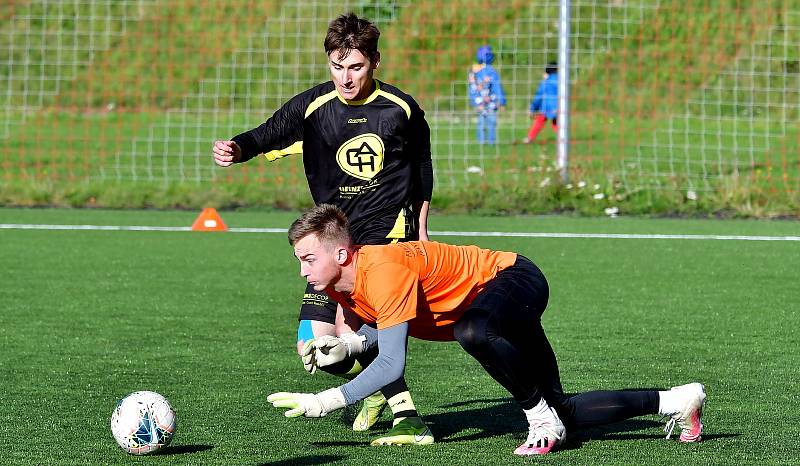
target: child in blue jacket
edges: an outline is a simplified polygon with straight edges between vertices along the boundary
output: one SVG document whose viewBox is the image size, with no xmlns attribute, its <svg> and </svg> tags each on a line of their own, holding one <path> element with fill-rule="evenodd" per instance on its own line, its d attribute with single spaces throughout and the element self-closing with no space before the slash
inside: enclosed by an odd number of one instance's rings
<svg viewBox="0 0 800 466">
<path fill-rule="evenodd" d="M 496 144 L 497 111 L 506 105 L 506 99 L 498 72 L 491 66 L 494 56 L 491 46 L 486 45 L 479 48 L 476 55 L 477 62 L 469 73 L 469 93 L 470 103 L 477 113 L 476 135 L 478 144 Z"/>
<path fill-rule="evenodd" d="M 553 130 L 557 132 L 558 92 L 558 85 L 557 64 L 549 63 L 546 68 L 544 78 L 539 85 L 531 103 L 529 111 L 529 115 L 533 120 L 527 135 L 523 140 L 524 143 L 530 143 L 535 140 L 547 120 L 551 121 Z"/>
</svg>

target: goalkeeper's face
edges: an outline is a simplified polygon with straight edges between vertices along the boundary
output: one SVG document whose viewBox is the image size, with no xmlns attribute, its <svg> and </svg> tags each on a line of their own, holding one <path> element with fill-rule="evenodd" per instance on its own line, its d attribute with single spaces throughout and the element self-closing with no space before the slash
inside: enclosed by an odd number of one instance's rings
<svg viewBox="0 0 800 466">
<path fill-rule="evenodd" d="M 340 49 L 332 52 L 329 56 L 329 64 L 332 80 L 340 96 L 346 100 L 362 100 L 368 97 L 373 91 L 373 73 L 379 62 L 379 57 L 373 62 L 359 50 L 353 49 Z"/>
<path fill-rule="evenodd" d="M 340 247 L 336 247 L 322 243 L 316 235 L 312 233 L 296 241 L 294 247 L 294 253 L 300 262 L 300 273 L 317 292 L 329 287 L 336 289 L 336 285 L 341 275 L 342 255 L 347 255 L 347 249 Z"/>
</svg>

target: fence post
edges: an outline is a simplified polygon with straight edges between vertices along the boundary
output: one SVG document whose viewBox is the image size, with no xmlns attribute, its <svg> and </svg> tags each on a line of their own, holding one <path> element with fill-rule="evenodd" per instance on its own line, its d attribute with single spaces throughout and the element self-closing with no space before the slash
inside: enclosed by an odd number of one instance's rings
<svg viewBox="0 0 800 466">
<path fill-rule="evenodd" d="M 558 107 L 557 120 L 558 124 L 557 165 L 563 184 L 568 183 L 569 135 L 569 55 L 570 21 L 570 0 L 560 0 L 559 31 L 558 85 Z"/>
</svg>

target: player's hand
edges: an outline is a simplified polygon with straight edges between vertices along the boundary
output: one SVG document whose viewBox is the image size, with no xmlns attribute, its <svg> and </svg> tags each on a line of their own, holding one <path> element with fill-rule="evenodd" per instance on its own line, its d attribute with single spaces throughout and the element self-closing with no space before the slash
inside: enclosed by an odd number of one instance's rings
<svg viewBox="0 0 800 466">
<path fill-rule="evenodd" d="M 350 355 L 346 343 L 340 338 L 328 335 L 323 335 L 313 340 L 311 346 L 308 351 L 313 352 L 313 363 L 315 367 L 325 367 L 343 361 Z"/>
<path fill-rule="evenodd" d="M 335 410 L 343 407 L 346 405 L 343 394 L 339 388 L 333 388 L 316 394 L 281 392 L 271 394 L 267 397 L 267 401 L 277 408 L 289 408 L 289 410 L 284 412 L 285 416 L 290 418 L 302 416 L 309 417 L 322 417 Z"/>
<path fill-rule="evenodd" d="M 240 161 L 242 157 L 242 152 L 240 146 L 235 142 L 231 140 L 223 141 L 214 141 L 214 144 L 212 150 L 215 163 L 222 167 L 227 167 Z"/>
<path fill-rule="evenodd" d="M 308 372 L 313 375 L 318 367 L 316 363 L 315 356 L 315 348 L 314 343 L 315 339 L 311 339 L 306 341 L 300 353 L 304 368 Z"/>
<path fill-rule="evenodd" d="M 325 335 L 316 338 L 304 347 L 303 352 L 303 358 L 305 369 L 313 374 L 316 368 L 324 367 L 332 365 L 342 361 L 348 358 L 362 353 L 364 344 L 366 337 L 353 333 L 349 333 L 337 337 Z"/>
<path fill-rule="evenodd" d="M 300 393 L 279 392 L 271 394 L 267 397 L 267 401 L 277 408 L 291 408 L 283 413 L 285 416 L 290 418 L 302 416 L 311 417 L 321 417 L 325 415 L 322 404 L 316 394 Z"/>
</svg>

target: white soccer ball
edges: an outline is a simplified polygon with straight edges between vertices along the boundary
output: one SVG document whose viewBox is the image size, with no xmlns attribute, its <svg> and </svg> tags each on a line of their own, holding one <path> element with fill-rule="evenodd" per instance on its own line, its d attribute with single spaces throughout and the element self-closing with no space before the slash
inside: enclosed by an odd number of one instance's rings
<svg viewBox="0 0 800 466">
<path fill-rule="evenodd" d="M 176 416 L 175 412 L 166 398 L 159 394 L 151 391 L 138 391 L 128 395 L 120 400 L 113 411 L 111 418 L 111 431 L 114 438 L 120 447 L 127 452 L 134 455 L 143 455 L 155 452 L 169 444 L 176 429 Z"/>
</svg>

